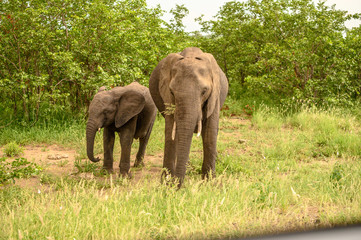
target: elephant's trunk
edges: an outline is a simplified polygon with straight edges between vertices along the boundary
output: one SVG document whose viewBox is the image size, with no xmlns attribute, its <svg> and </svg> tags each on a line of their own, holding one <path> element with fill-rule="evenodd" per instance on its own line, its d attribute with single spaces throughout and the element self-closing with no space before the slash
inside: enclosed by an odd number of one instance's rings
<svg viewBox="0 0 361 240">
<path fill-rule="evenodd" d="M 88 158 L 93 162 L 97 162 L 100 161 L 100 158 L 94 158 L 94 143 L 95 137 L 98 127 L 92 120 L 88 121 L 86 129 L 87 153 Z"/>
<path fill-rule="evenodd" d="M 179 185 L 180 187 L 183 181 L 186 171 L 187 164 L 188 162 L 193 133 L 195 129 L 197 122 L 198 118 L 198 114 L 191 112 L 182 109 L 177 106 L 178 110 L 184 114 L 177 114 L 175 119 L 176 123 L 176 135 L 177 157 L 177 163 L 175 171 L 175 175 L 179 181 Z"/>
</svg>

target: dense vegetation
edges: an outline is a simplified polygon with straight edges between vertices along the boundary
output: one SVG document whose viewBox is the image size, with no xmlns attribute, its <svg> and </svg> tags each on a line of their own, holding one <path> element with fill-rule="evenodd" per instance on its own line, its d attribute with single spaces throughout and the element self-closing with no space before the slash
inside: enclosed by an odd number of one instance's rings
<svg viewBox="0 0 361 240">
<path fill-rule="evenodd" d="M 20 119 L 25 122 L 35 121 L 41 116 L 46 116 L 50 113 L 61 112 L 85 114 L 87 106 L 97 88 L 104 85 L 109 87 L 127 84 L 135 80 L 147 86 L 150 74 L 158 62 L 170 52 L 177 52 L 188 46 L 198 46 L 214 55 L 230 81 L 230 94 L 234 99 L 257 96 L 257 100 L 268 101 L 275 103 L 288 103 L 294 99 L 318 105 L 352 105 L 359 100 L 361 88 L 361 28 L 347 29 L 344 24 L 349 19 L 361 17 L 327 6 L 322 2 L 315 4 L 310 0 L 250 0 L 243 3 L 232 1 L 224 4 L 213 21 L 203 21 L 201 17 L 197 20 L 203 25 L 202 32 L 186 33 L 181 19 L 189 12 L 184 6 L 177 6 L 171 12 L 174 17 L 168 24 L 161 19 L 162 13 L 161 8 L 149 8 L 144 0 L 92 0 L 44 1 L 37 0 L 21 1 L 2 1 L 0 11 L 0 105 L 2 119 Z M 9 121 L 3 120 L 2 126 Z"/>
<path fill-rule="evenodd" d="M 204 43 L 204 48 L 213 53 L 229 78 L 233 95 L 238 96 L 246 92 L 250 94 L 264 95 L 279 100 L 286 100 L 293 99 L 308 100 L 315 104 L 349 104 L 360 96 L 361 86 L 361 48 L 360 41 L 361 27 L 351 30 L 345 29 L 345 22 L 349 19 L 360 17 L 358 15 L 352 16 L 343 11 L 337 10 L 333 7 L 327 7 L 323 1 L 315 5 L 309 0 L 293 0 L 279 1 L 267 0 L 259 1 L 251 0 L 244 3 L 235 1 L 226 3 L 219 12 L 215 21 L 202 22 L 204 31 L 210 32 L 210 36 Z"/>
<path fill-rule="evenodd" d="M 31 1 L 6 1 L 1 3 L 0 58 L 0 75 L 1 107 L 3 111 L 23 118 L 27 121 L 54 110 L 77 112 L 87 106 L 95 90 L 102 85 L 110 86 L 124 85 L 134 81 L 138 81 L 146 85 L 151 72 L 161 58 L 173 51 L 182 47 L 183 41 L 178 38 L 171 26 L 167 28 L 162 26 L 164 22 L 160 19 L 161 9 L 148 9 L 144 0 L 128 1 L 74 1 L 41 1 L 33 0 Z"/>
</svg>

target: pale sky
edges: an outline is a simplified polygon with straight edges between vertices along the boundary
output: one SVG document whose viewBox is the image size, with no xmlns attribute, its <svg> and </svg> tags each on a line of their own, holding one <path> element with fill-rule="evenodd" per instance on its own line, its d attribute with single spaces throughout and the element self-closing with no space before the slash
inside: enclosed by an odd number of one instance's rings
<svg viewBox="0 0 361 240">
<path fill-rule="evenodd" d="M 189 14 L 184 18 L 183 22 L 186 27 L 186 31 L 190 32 L 193 31 L 200 30 L 200 25 L 193 20 L 198 17 L 200 17 L 203 13 L 204 17 L 203 20 L 210 20 L 216 15 L 220 8 L 226 2 L 231 0 L 146 0 L 149 7 L 155 7 L 160 3 L 161 8 L 166 11 L 161 19 L 168 21 L 173 17 L 169 12 L 170 9 L 174 8 L 176 4 L 180 5 L 183 4 L 189 10 Z M 326 3 L 328 6 L 336 5 L 336 9 L 345 10 L 351 13 L 361 13 L 361 0 L 327 0 Z M 360 25 L 361 21 L 348 21 L 345 25 L 349 28 L 356 27 Z M 319 0 L 314 0 L 315 4 Z M 237 0 L 243 2 L 246 0 Z"/>
</svg>

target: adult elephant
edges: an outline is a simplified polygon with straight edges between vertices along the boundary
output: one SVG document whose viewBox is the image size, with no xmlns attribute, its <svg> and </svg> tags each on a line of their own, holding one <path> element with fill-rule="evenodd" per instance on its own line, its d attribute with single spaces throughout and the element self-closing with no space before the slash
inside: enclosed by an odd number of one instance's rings
<svg viewBox="0 0 361 240">
<path fill-rule="evenodd" d="M 100 158 L 95 158 L 93 153 L 94 141 L 97 130 L 104 127 L 103 136 L 104 158 L 103 168 L 109 172 L 113 172 L 113 150 L 114 146 L 115 132 L 118 132 L 121 146 L 120 173 L 123 177 L 129 175 L 131 146 L 134 139 L 139 139 L 139 148 L 134 165 L 136 167 L 144 164 L 143 161 L 145 150 L 150 136 L 157 111 L 148 89 L 138 83 L 135 82 L 125 87 L 116 87 L 108 91 L 105 90 L 105 87 L 101 87 L 98 92 L 94 97 L 89 107 L 89 116 L 86 128 L 86 136 L 87 156 L 93 162 L 98 162 Z"/>
<path fill-rule="evenodd" d="M 208 177 L 210 173 L 215 174 L 215 164 L 217 153 L 216 147 L 218 131 L 218 127 L 220 110 L 224 102 L 228 92 L 228 82 L 226 77 L 211 54 L 202 52 L 199 48 L 192 47 L 184 49 L 181 53 L 173 53 L 162 59 L 152 73 L 149 82 L 149 89 L 152 97 L 158 109 L 165 118 L 165 137 L 164 158 L 163 167 L 168 170 L 172 177 L 176 177 L 179 181 L 178 186 L 180 187 L 184 179 L 186 171 L 186 166 L 189 159 L 190 147 L 193 133 L 202 134 L 203 146 L 203 155 L 202 178 Z M 171 108 L 167 108 L 172 105 L 176 105 Z"/>
</svg>

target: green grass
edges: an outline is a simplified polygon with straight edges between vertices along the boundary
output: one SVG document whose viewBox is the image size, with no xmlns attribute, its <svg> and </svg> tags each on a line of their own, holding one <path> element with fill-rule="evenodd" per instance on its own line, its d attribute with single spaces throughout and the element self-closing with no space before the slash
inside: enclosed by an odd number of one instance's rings
<svg viewBox="0 0 361 240">
<path fill-rule="evenodd" d="M 0 130 L 0 145 L 4 145 L 10 142 L 15 142 L 22 145 L 26 144 L 39 143 L 44 143 L 51 144 L 56 143 L 67 146 L 74 146 L 75 143 L 77 147 L 80 146 L 78 141 L 85 139 L 84 130 L 87 122 L 79 120 L 59 121 L 50 121 L 46 122 L 44 119 L 44 122 L 39 122 L 36 126 L 11 125 L 7 127 Z"/>
<path fill-rule="evenodd" d="M 292 114 L 264 106 L 257 107 L 251 115 L 240 110 L 237 119 L 233 117 L 236 107 L 230 103 L 229 112 L 221 117 L 218 141 L 217 177 L 206 182 L 199 180 L 202 158 L 202 143 L 200 138 L 194 137 L 184 186 L 178 191 L 160 183 L 160 172 L 138 181 L 119 178 L 115 175 L 97 175 L 100 166 L 85 161 L 85 123 L 79 122 L 67 123 L 67 129 L 61 125 L 30 128 L 2 129 L 1 144 L 6 144 L 15 136 L 15 141 L 22 144 L 41 143 L 54 143 L 75 148 L 79 154 L 74 164 L 80 172 L 93 172 L 97 176 L 93 179 L 85 179 L 78 175 L 59 177 L 45 172 L 39 175 L 40 184 L 34 189 L 23 188 L 10 184 L 0 189 L 0 239 L 168 239 L 203 239 L 243 237 L 269 233 L 320 228 L 361 223 L 361 121 L 356 115 L 336 109 L 328 110 L 304 109 Z M 164 120 L 157 117 L 147 151 L 148 155 L 163 155 Z M 99 134 L 96 139 L 95 152 L 102 153 L 102 138 Z M 138 144 L 135 140 L 132 153 L 136 153 Z M 117 141 L 115 152 L 120 151 Z"/>
<path fill-rule="evenodd" d="M 301 230 L 317 226 L 331 226 L 337 224 L 354 223 L 360 220 L 360 198 L 354 194 L 360 190 L 360 182 L 349 184 L 346 189 L 328 180 L 331 172 L 327 171 L 319 176 L 297 185 L 293 184 L 291 179 L 283 179 L 266 174 L 260 179 L 251 180 L 245 176 L 234 175 L 220 176 L 216 179 L 206 183 L 188 178 L 184 188 L 177 191 L 153 181 L 125 185 L 120 183 L 109 184 L 106 188 L 100 188 L 96 181 L 88 180 L 73 181 L 65 179 L 57 180 L 59 187 L 51 186 L 50 191 L 31 191 L 14 187 L 2 190 L 0 197 L 2 205 L 0 218 L 2 221 L 0 237 L 20 238 L 20 234 L 26 239 L 37 239 L 47 237 L 58 239 L 84 239 L 88 238 L 99 239 L 157 239 L 172 238 L 183 239 L 196 238 L 196 239 L 246 236 L 264 232 L 268 233 L 296 229 Z M 348 179 L 356 178 L 351 174 Z M 292 193 L 291 186 L 297 194 Z"/>
</svg>

